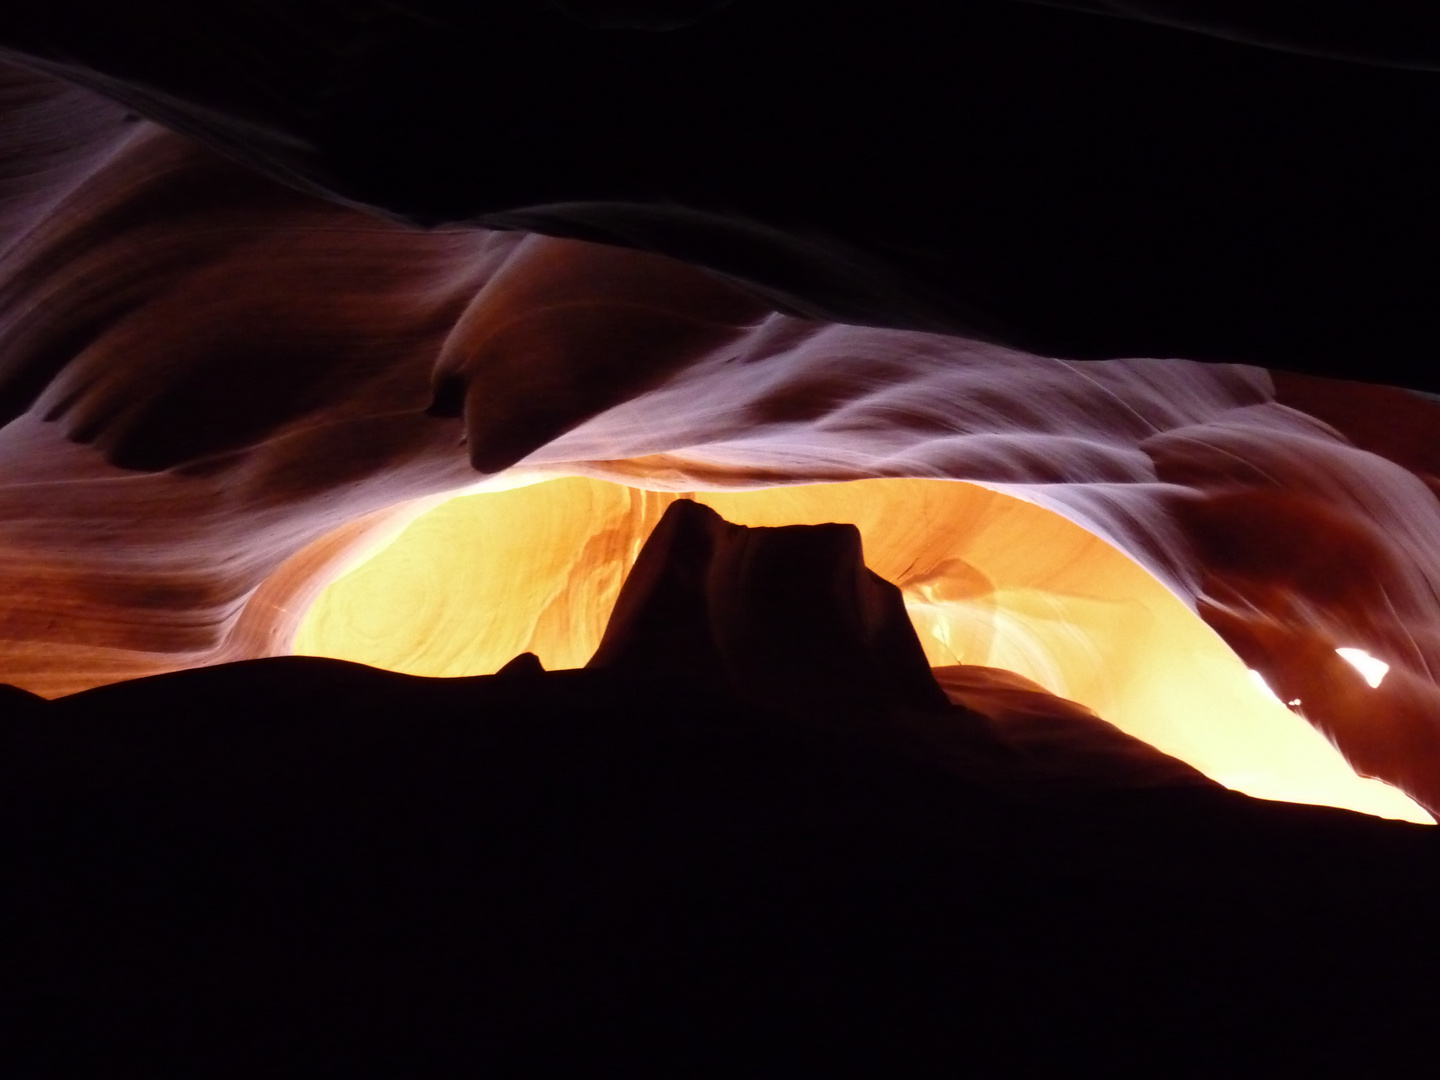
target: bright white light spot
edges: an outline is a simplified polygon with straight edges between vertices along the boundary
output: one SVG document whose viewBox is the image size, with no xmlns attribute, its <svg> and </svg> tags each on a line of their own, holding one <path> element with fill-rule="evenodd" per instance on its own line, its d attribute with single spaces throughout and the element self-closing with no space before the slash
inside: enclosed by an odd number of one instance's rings
<svg viewBox="0 0 1440 1080">
<path fill-rule="evenodd" d="M 1371 656 L 1359 648 L 1341 647 L 1334 651 L 1355 668 L 1372 688 L 1378 687 L 1389 669 L 1388 664 Z"/>
<path fill-rule="evenodd" d="M 1301 705 L 1301 700 L 1297 698 L 1298 699 L 1292 699 L 1286 703 L 1288 705 L 1292 707 L 1297 707 Z"/>
<path fill-rule="evenodd" d="M 1277 701 L 1281 701 L 1258 670 L 1252 669 L 1247 669 L 1247 673 L 1254 684 L 1269 697 Z"/>
</svg>

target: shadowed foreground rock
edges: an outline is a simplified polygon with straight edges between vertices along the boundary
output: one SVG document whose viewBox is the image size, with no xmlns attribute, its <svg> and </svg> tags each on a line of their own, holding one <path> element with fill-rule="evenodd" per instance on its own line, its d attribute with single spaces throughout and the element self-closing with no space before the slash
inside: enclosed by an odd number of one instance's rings
<svg viewBox="0 0 1440 1080">
<path fill-rule="evenodd" d="M 933 680 L 898 589 L 865 568 L 857 527 L 837 524 L 753 529 L 727 523 L 712 509 L 685 499 L 670 506 L 647 542 L 621 593 L 601 643 L 589 666 L 691 672 L 756 701 L 782 706 L 874 711 L 890 704 L 921 708 L 941 706 L 946 700 Z"/>
<path fill-rule="evenodd" d="M 257 660 L 137 680 L 50 702 L 6 697 L 0 731 L 5 961 L 0 1052 L 6 1076 L 255 1077 L 1014 1075 L 1037 1069 L 1079 1075 L 1379 1075 L 1429 1050 L 1432 1011 L 1420 988 L 1437 960 L 1431 921 L 1440 890 L 1435 831 L 1334 810 L 1254 801 L 1141 756 L 1123 776 L 1074 758 L 1066 783 L 1032 782 L 1047 769 L 1037 742 L 1007 741 L 1003 708 L 988 719 L 918 691 L 779 701 L 712 655 L 747 613 L 762 613 L 778 567 L 803 548 L 813 571 L 788 591 L 790 622 L 773 626 L 772 652 L 812 678 L 788 633 L 829 621 L 835 639 L 868 626 L 874 651 L 847 658 L 852 673 L 904 653 L 874 580 L 840 530 L 744 530 L 679 503 L 642 559 L 596 667 L 548 673 L 523 656 L 495 677 L 431 681 L 318 658 Z M 672 649 L 636 630 L 659 612 L 681 624 L 705 595 L 728 606 Z M 943 681 L 972 707 L 987 701 L 984 669 L 956 669 Z M 1137 752 L 1118 731 L 1115 757 Z"/>
</svg>

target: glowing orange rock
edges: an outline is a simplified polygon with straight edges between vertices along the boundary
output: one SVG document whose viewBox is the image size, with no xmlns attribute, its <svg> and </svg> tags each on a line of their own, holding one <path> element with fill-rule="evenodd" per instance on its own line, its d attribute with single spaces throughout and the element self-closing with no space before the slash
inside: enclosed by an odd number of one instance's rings
<svg viewBox="0 0 1440 1080">
<path fill-rule="evenodd" d="M 1077 754 L 1111 724 L 1232 787 L 1260 796 L 1338 805 L 1425 822 L 1430 818 L 1391 786 L 1360 778 L 1304 719 L 1255 688 L 1242 661 L 1164 585 L 1122 552 L 1049 510 L 975 485 L 936 480 L 873 480 L 737 492 L 699 491 L 687 496 L 751 528 L 846 521 L 858 527 L 868 568 L 898 586 L 929 663 L 946 673 L 942 686 L 971 688 L 957 700 L 1000 723 L 1012 737 L 1038 740 L 1054 749 L 1071 739 Z M 552 670 L 589 662 L 643 543 L 676 496 L 572 478 L 452 500 L 415 520 L 397 539 L 326 589 L 300 626 L 294 649 L 429 676 L 484 674 L 498 670 L 518 653 L 533 652 Z M 1110 742 L 1101 735 L 1099 755 L 1108 761 Z M 1062 737 L 1060 725 L 1084 717 Z"/>
</svg>

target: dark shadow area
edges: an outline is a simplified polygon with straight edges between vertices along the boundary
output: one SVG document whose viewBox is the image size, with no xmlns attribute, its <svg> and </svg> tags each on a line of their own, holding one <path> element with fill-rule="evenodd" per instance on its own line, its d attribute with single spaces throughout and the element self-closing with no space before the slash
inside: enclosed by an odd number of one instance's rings
<svg viewBox="0 0 1440 1080">
<path fill-rule="evenodd" d="M 1432 284 L 1440 221 L 1428 134 L 1440 124 L 1437 17 L 1412 4 L 1228 5 L 1173 3 L 1042 5 L 994 0 L 938 5 L 927 0 L 774 0 L 734 4 L 666 33 L 590 25 L 549 3 L 226 2 L 184 9 L 156 0 L 100 11 L 72 0 L 26 1 L 0 13 L 0 39 L 15 58 L 80 82 L 292 184 L 421 223 L 468 221 L 648 248 L 725 273 L 792 310 L 842 321 L 973 333 L 1037 352 L 1075 358 L 1154 356 L 1242 363 L 1437 390 L 1431 348 L 1440 331 Z M 673 22 L 715 5 L 615 3 L 573 7 Z"/>
<path fill-rule="evenodd" d="M 708 579 L 712 602 L 783 567 L 810 540 L 815 564 L 796 588 L 782 632 L 803 634 L 807 616 L 871 641 L 880 660 L 899 648 L 880 582 L 853 584 L 859 553 L 834 527 L 739 530 L 696 508 L 674 512 L 617 617 L 601 667 L 549 673 L 524 656 L 493 677 L 431 681 L 318 658 L 251 661 L 116 684 L 49 703 L 17 699 L 0 724 L 0 921 L 6 939 L 0 1055 L 6 1076 L 669 1077 L 1387 1074 L 1429 1053 L 1433 1019 L 1422 988 L 1437 959 L 1432 917 L 1440 892 L 1435 830 L 1329 809 L 1256 801 L 1202 781 L 1122 788 L 1078 768 L 1065 785 L 1031 783 L 1041 770 L 969 711 L 917 693 L 924 670 L 875 681 L 865 659 L 839 650 L 856 695 L 763 702 L 773 672 L 748 656 L 705 656 L 704 631 L 694 626 L 669 646 L 653 632 L 670 588 L 690 597 Z M 764 598 L 730 596 L 709 640 L 721 651 Z M 944 755 L 909 737 L 929 725 L 950 732 Z M 824 657 L 791 649 L 802 687 Z"/>
</svg>

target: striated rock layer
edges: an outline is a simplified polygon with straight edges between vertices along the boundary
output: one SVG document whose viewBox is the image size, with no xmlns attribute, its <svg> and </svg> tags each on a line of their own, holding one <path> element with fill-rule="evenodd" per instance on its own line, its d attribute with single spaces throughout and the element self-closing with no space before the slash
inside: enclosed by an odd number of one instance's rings
<svg viewBox="0 0 1440 1080">
<path fill-rule="evenodd" d="M 1440 17 L 1417 0 L 1321 0 L 1303 5 L 1235 0 L 966 0 L 768 0 L 718 5 L 682 0 L 514 0 L 476 5 L 443 0 L 219 0 L 181 10 L 170 0 L 135 0 L 113 10 L 84 0 L 12 0 L 0 14 L 0 50 L 101 93 L 289 184 L 413 223 L 517 228 L 656 251 L 740 279 L 790 311 L 838 321 L 957 333 L 1067 358 L 1181 356 L 1440 389 L 1433 358 L 1440 317 L 1430 300 L 1440 219 L 1433 195 L 1440 173 L 1424 137 L 1440 123 Z"/>
<path fill-rule="evenodd" d="M 1438 807 L 1435 403 L 1334 375 L 1436 390 L 1433 252 L 1440 246 L 1436 19 L 1399 0 L 1287 5 L 1178 0 L 885 0 L 516 0 L 220 0 L 202 5 L 11 0 L 1 8 L 0 192 L 0 681 L 0 953 L 0 1069 L 7 1075 L 665 1076 L 1406 1074 L 1431 1055 L 1437 831 L 1331 809 L 1248 800 L 1165 753 L 1230 731 L 1251 762 L 1279 743 L 1215 701 L 1230 679 L 1267 684 L 1269 718 Z M 324 625 L 388 619 L 383 643 L 409 663 L 476 664 L 474 643 L 424 640 L 467 619 L 453 582 L 420 597 L 443 617 L 420 626 L 315 596 L 345 569 L 364 579 L 426 533 L 479 546 L 486 677 L 429 679 L 285 653 Z"/>
<path fill-rule="evenodd" d="M 311 599 L 364 545 L 433 498 L 477 481 L 501 488 L 539 477 L 578 475 L 668 491 L 740 489 L 873 478 L 961 479 L 1020 493 L 1115 544 L 1197 610 L 1285 700 L 1293 699 L 1363 772 L 1395 783 L 1428 807 L 1440 805 L 1436 715 L 1436 473 L 1426 441 L 1435 406 L 1400 391 L 1176 359 L 1058 360 L 963 336 L 826 322 L 773 310 L 767 292 L 658 255 L 545 236 L 457 227 L 424 232 L 297 192 L 86 93 L 12 68 L 2 84 L 6 155 L 0 245 L 0 587 L 0 674 L 47 697 L 146 673 L 285 652 Z M 1391 665 L 1384 685 L 1371 689 L 1333 653 L 1336 647 L 1358 647 Z"/>
</svg>

